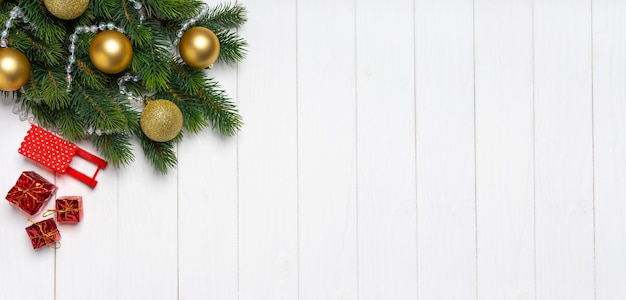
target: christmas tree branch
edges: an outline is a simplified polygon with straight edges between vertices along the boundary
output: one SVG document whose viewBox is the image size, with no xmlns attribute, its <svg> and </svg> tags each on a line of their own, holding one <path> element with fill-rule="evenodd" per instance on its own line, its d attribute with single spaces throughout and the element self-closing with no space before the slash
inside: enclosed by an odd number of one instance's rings
<svg viewBox="0 0 626 300">
<path fill-rule="evenodd" d="M 242 125 L 241 117 L 238 113 L 236 106 L 232 101 L 213 79 L 208 79 L 202 70 L 193 69 L 185 65 L 180 61 L 173 63 L 171 67 L 177 71 L 173 72 L 171 81 L 174 90 L 180 90 L 182 99 L 191 99 L 199 103 L 204 116 L 213 128 L 218 129 L 222 134 L 229 135 L 233 135 L 239 130 Z M 190 129 L 200 128 L 193 125 Z M 197 126 L 201 126 L 200 122 Z"/>
<path fill-rule="evenodd" d="M 195 25 L 206 27 L 217 33 L 224 30 L 228 30 L 237 28 L 246 22 L 246 10 L 239 2 L 234 4 L 221 4 L 211 8 L 204 18 L 198 21 Z"/>
<path fill-rule="evenodd" d="M 175 140 L 168 142 L 156 142 L 151 140 L 140 130 L 135 130 L 134 134 L 138 137 L 142 148 L 147 159 L 148 159 L 155 169 L 162 173 L 166 173 L 169 168 L 175 167 L 177 163 L 177 159 L 174 150 Z"/>
<path fill-rule="evenodd" d="M 211 79 L 207 79 L 206 84 L 206 88 L 198 91 L 198 95 L 204 104 L 204 109 L 205 115 L 211 123 L 212 127 L 218 129 L 223 134 L 231 136 L 237 133 L 243 124 L 241 117 L 238 113 L 236 106 L 231 99 L 227 97 L 225 91 L 221 90 L 216 82 Z"/>
<path fill-rule="evenodd" d="M 130 135 L 126 133 L 110 133 L 112 134 L 90 135 L 89 139 L 96 150 L 103 155 L 103 157 L 116 167 L 128 164 L 134 160 L 134 154 L 133 156 L 130 140 Z"/>
<path fill-rule="evenodd" d="M 210 29 L 219 37 L 220 53 L 215 63 L 235 63 L 245 59 L 247 43 L 235 30 L 246 21 L 246 9 L 238 3 L 207 7 L 201 0 L 109 0 L 89 1 L 87 9 L 74 20 L 61 20 L 44 4 L 44 0 L 4 0 L 0 5 L 0 13 L 7 17 L 14 6 L 19 6 L 24 15 L 24 20 L 13 15 L 7 42 L 10 47 L 23 53 L 33 68 L 23 87 L 15 92 L 2 92 L 8 96 L 14 97 L 22 118 L 30 113 L 37 123 L 73 141 L 88 139 L 103 157 L 117 167 L 127 164 L 134 159 L 130 139 L 136 135 L 146 157 L 157 170 L 164 173 L 176 165 L 175 144 L 183 139 L 182 132 L 169 142 L 154 142 L 144 133 L 139 123 L 141 110 L 130 104 L 148 96 L 173 102 L 183 114 L 183 126 L 188 132 L 195 133 L 210 126 L 227 135 L 233 135 L 242 127 L 242 121 L 235 104 L 214 79 L 206 77 L 212 71 L 191 68 L 178 57 L 175 41 L 191 26 L 202 26 Z M 103 73 L 100 65 L 92 63 L 91 42 L 99 32 L 108 29 L 110 23 L 121 30 L 132 46 L 132 61 L 123 71 L 116 74 Z M 141 79 L 127 82 L 126 72 Z"/>
<path fill-rule="evenodd" d="M 217 36 L 220 41 L 220 53 L 217 62 L 220 63 L 234 64 L 244 59 L 247 53 L 246 47 L 248 46 L 247 42 L 242 38 L 235 32 L 227 31 L 217 32 Z"/>
<path fill-rule="evenodd" d="M 148 14 L 158 19 L 168 20 L 172 20 L 176 19 L 181 20 L 190 18 L 197 14 L 199 7 L 204 3 L 200 1 L 178 0 L 163 1 L 159 0 L 145 0 L 144 4 L 148 10 Z"/>
</svg>

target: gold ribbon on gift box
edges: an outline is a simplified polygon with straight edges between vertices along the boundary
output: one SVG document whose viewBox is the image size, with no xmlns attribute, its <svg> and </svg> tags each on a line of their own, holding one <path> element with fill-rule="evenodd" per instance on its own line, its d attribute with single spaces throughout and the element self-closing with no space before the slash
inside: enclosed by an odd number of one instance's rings
<svg viewBox="0 0 626 300">
<path fill-rule="evenodd" d="M 68 207 L 70 206 L 67 200 L 73 200 L 71 199 L 63 199 L 60 201 L 64 201 L 64 206 L 70 208 L 67 208 L 59 210 L 53 209 L 55 210 L 49 209 L 41 215 L 43 216 L 41 217 L 46 217 L 50 216 L 55 213 L 61 214 L 63 218 L 67 217 L 62 215 L 65 214 L 69 212 L 77 212 L 81 210 L 82 208 L 82 201 L 79 201 L 79 203 L 78 207 L 74 208 L 75 207 Z"/>
<path fill-rule="evenodd" d="M 15 203 L 20 203 L 23 201 L 24 197 L 28 196 L 32 198 L 37 203 L 41 203 L 45 201 L 45 199 L 38 199 L 35 195 L 43 193 L 48 191 L 42 184 L 37 182 L 33 182 L 27 189 L 21 189 L 18 185 L 17 190 L 13 191 L 9 191 L 8 196 L 12 197 L 16 197 L 18 199 Z M 13 205 L 17 205 L 12 202 L 9 202 Z"/>
<path fill-rule="evenodd" d="M 31 236 L 30 239 L 32 240 L 36 238 L 43 237 L 45 241 L 46 240 L 54 240 L 54 235 L 58 233 L 60 233 L 59 232 L 58 228 L 47 233 L 44 233 L 44 230 L 40 221 L 36 223 L 29 219 L 27 220 L 34 225 L 37 225 L 41 234 L 40 236 Z M 62 246 L 60 241 L 54 241 L 55 245 L 53 247 L 52 244 L 46 243 L 46 246 L 52 249 L 58 249 Z"/>
</svg>

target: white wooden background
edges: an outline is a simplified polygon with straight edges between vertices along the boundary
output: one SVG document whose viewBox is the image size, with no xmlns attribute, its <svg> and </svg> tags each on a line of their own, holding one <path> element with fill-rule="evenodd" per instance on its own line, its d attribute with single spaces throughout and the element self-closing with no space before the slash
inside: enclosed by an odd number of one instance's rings
<svg viewBox="0 0 626 300">
<path fill-rule="evenodd" d="M 29 125 L 12 114 L 10 101 L 3 101 L 0 112 L 2 170 L 0 174 L 0 191 L 8 191 L 23 170 L 34 170 L 57 182 L 60 195 L 83 195 L 86 218 L 78 226 L 62 226 L 62 249 L 33 251 L 25 234 L 26 215 L 5 203 L 0 206 L 0 299 L 267 299 L 336 300 L 467 299 L 626 299 L 626 0 L 264 0 L 240 0 L 249 9 L 249 22 L 239 31 L 250 43 L 249 57 L 237 67 L 221 67 L 212 71 L 238 103 L 246 124 L 238 137 L 224 138 L 208 130 L 178 145 L 179 167 L 165 176 L 154 173 L 138 150 L 136 162 L 122 170 L 106 169 L 99 174 L 99 186 L 93 190 L 70 178 L 52 174 L 17 154 L 17 149 Z"/>
</svg>

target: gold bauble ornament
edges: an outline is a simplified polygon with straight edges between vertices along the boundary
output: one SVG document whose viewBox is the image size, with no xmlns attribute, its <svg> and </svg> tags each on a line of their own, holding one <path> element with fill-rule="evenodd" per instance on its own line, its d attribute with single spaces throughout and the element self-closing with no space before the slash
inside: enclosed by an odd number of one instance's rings
<svg viewBox="0 0 626 300">
<path fill-rule="evenodd" d="M 204 27 L 192 27 L 183 34 L 180 40 L 179 49 L 181 57 L 186 64 L 192 67 L 201 69 L 209 67 L 217 60 L 220 52 L 220 44 L 216 35 L 210 30 Z"/>
<path fill-rule="evenodd" d="M 31 65 L 27 57 L 21 52 L 13 48 L 0 48 L 0 90 L 7 91 L 14 91 L 20 89 L 29 79 L 31 71 Z"/>
<path fill-rule="evenodd" d="M 168 100 L 159 99 L 147 102 L 147 104 L 142 113 L 140 119 L 140 125 L 142 130 L 147 137 L 156 142 L 166 142 L 171 140 L 177 136 L 182 129 L 183 123 L 183 115 L 177 105 Z"/>
<path fill-rule="evenodd" d="M 90 45 L 89 52 L 90 58 L 95 67 L 104 73 L 113 74 L 119 73 L 128 67 L 132 60 L 133 52 L 131 44 L 128 38 L 123 34 L 114 30 L 107 30 L 101 32 L 94 37 Z"/>
<path fill-rule="evenodd" d="M 56 17 L 60 19 L 67 20 L 71 20 L 77 18 L 83 14 L 87 8 L 90 0 L 44 0 L 44 4 L 50 13 Z"/>
</svg>

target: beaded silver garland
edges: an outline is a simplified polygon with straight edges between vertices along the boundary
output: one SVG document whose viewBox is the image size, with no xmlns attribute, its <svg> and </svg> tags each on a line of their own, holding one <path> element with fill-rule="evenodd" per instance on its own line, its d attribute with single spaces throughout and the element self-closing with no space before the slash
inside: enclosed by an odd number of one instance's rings
<svg viewBox="0 0 626 300">
<path fill-rule="evenodd" d="M 137 83 L 140 79 L 140 75 L 136 74 L 127 73 L 117 79 L 117 82 L 119 89 L 120 94 L 125 95 L 128 100 L 133 102 L 139 106 L 143 104 L 144 99 L 144 95 L 135 95 L 132 91 L 128 91 L 126 85 L 125 87 L 126 82 L 132 81 Z"/>
<path fill-rule="evenodd" d="M 134 0 L 129 0 L 129 2 L 133 3 L 133 8 L 138 11 L 137 12 L 139 16 L 140 25 L 143 21 L 144 21 L 146 17 L 145 12 L 145 8 L 144 10 L 143 5 L 141 2 Z"/>
<path fill-rule="evenodd" d="M 205 16 L 208 12 L 209 8 L 207 4 L 202 4 L 200 7 L 200 11 L 198 15 L 186 21 L 176 33 L 176 37 L 174 41 L 174 45 L 178 45 L 180 42 L 180 40 L 185 32 L 186 31 L 191 27 L 199 20 Z"/>
<path fill-rule="evenodd" d="M 76 42 L 78 39 L 79 34 L 86 33 L 95 33 L 99 31 L 112 30 L 116 30 L 121 33 L 125 32 L 123 28 L 115 26 L 115 24 L 111 22 L 106 23 L 102 22 L 98 25 L 84 26 L 76 26 L 74 33 L 69 35 L 70 44 L 68 48 L 70 54 L 68 58 L 68 63 L 66 67 L 66 76 L 67 86 L 66 91 L 71 93 L 71 87 L 73 79 L 72 73 L 73 69 L 73 65 L 76 60 L 75 54 L 76 46 Z"/>
<path fill-rule="evenodd" d="M 8 47 L 8 41 L 7 39 L 9 35 L 9 31 L 14 25 L 14 21 L 17 20 L 22 19 L 22 22 L 26 23 L 28 27 L 27 29 L 34 29 L 35 25 L 29 22 L 28 17 L 23 13 L 21 8 L 17 6 L 12 8 L 9 14 L 9 19 L 4 22 L 4 28 L 0 34 L 0 47 L 4 48 Z"/>
</svg>

